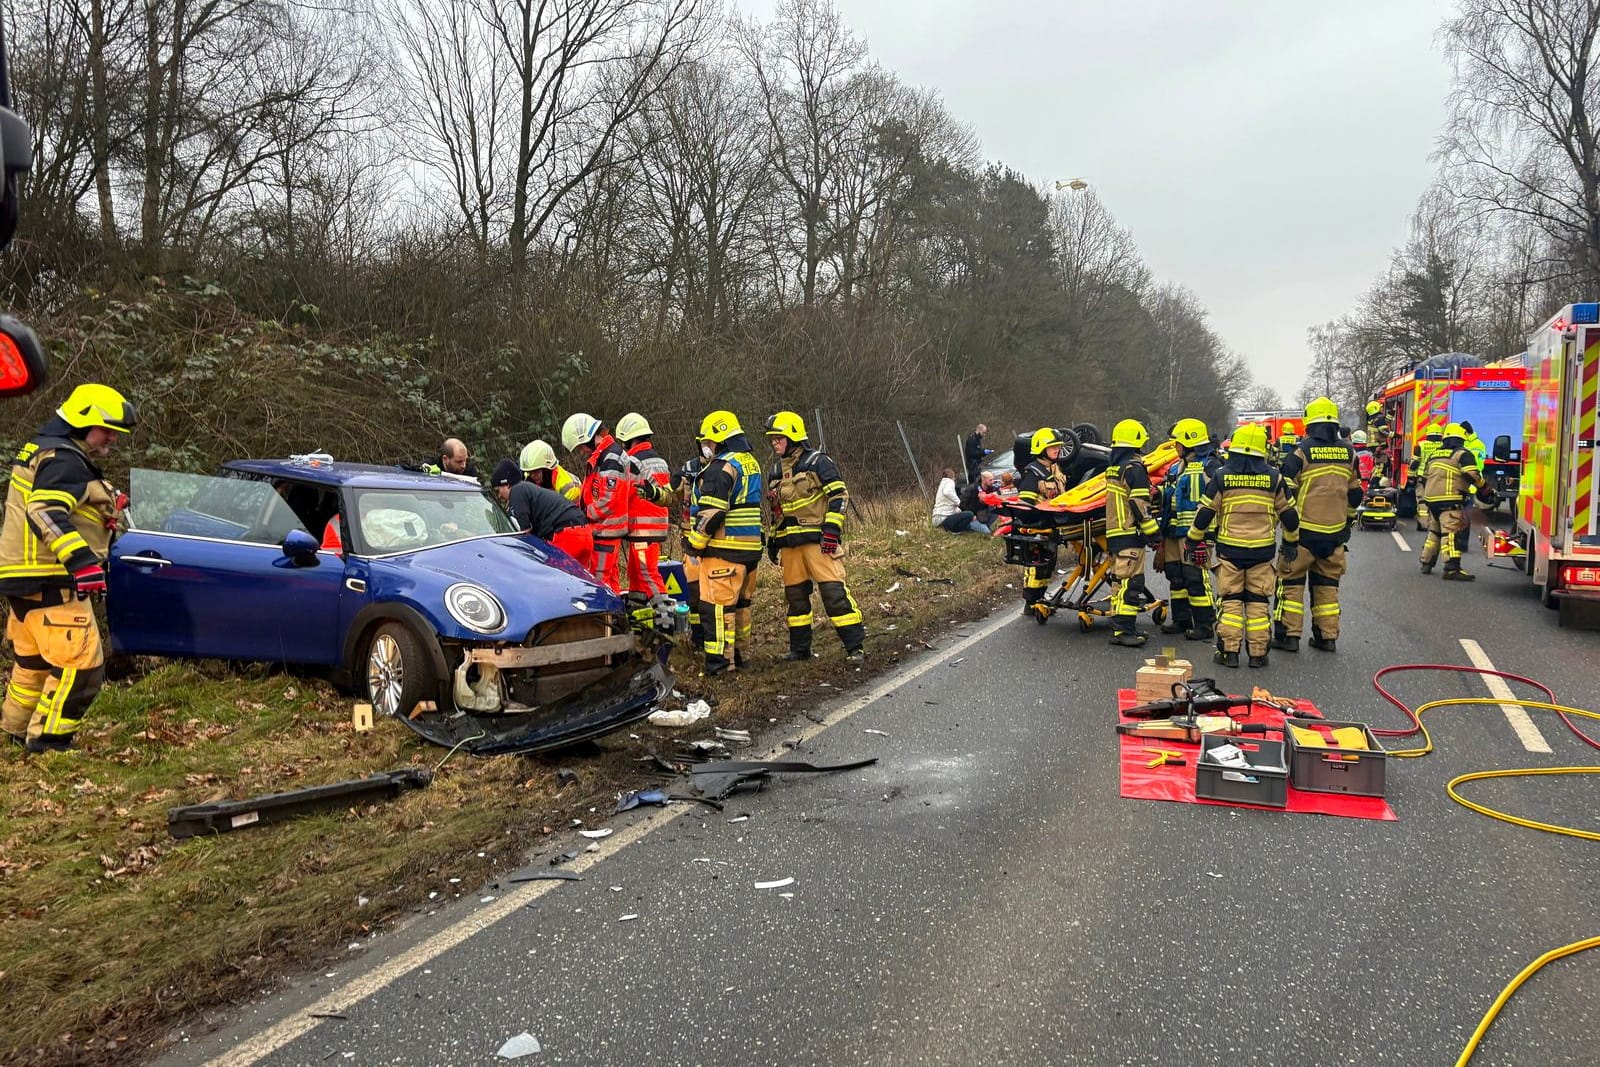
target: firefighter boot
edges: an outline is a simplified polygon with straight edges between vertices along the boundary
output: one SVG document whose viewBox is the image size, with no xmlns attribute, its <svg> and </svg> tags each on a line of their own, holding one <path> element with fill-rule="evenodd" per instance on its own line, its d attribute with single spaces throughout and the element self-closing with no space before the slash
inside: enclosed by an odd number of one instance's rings
<svg viewBox="0 0 1600 1067">
<path fill-rule="evenodd" d="M 1311 648 L 1318 650 L 1329 652 L 1336 652 L 1336 639 L 1323 637 L 1321 634 L 1314 632 L 1308 642 Z"/>
<path fill-rule="evenodd" d="M 1431 575 L 1434 567 L 1434 562 L 1422 562 L 1420 568 L 1421 574 L 1426 575 Z"/>
<path fill-rule="evenodd" d="M 1476 576 L 1463 570 L 1459 559 L 1452 559 L 1446 562 L 1445 568 L 1441 576 L 1445 581 L 1474 581 Z"/>
<path fill-rule="evenodd" d="M 720 676 L 727 673 L 730 665 L 726 657 L 719 655 L 706 654 L 703 675 L 708 678 Z"/>
<path fill-rule="evenodd" d="M 1299 637 L 1289 635 L 1279 626 L 1270 643 L 1270 647 L 1297 654 L 1299 645 Z M 1313 638 L 1313 645 L 1316 639 Z"/>
<path fill-rule="evenodd" d="M 1235 651 L 1226 651 L 1218 648 L 1214 653 L 1214 661 L 1223 666 L 1236 669 L 1239 667 L 1239 652 Z"/>
<path fill-rule="evenodd" d="M 865 658 L 864 648 L 860 647 L 847 649 L 845 655 L 845 662 L 850 665 L 859 666 L 864 664 Z"/>
<path fill-rule="evenodd" d="M 1248 666 L 1251 668 L 1264 668 L 1268 666 L 1268 656 L 1265 654 L 1259 655 L 1251 654 L 1248 659 Z"/>
</svg>

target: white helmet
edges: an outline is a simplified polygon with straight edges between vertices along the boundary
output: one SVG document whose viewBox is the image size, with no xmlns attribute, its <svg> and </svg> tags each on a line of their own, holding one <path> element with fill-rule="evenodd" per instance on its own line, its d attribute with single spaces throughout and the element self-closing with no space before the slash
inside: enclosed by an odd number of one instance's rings
<svg viewBox="0 0 1600 1067">
<path fill-rule="evenodd" d="M 1368 437 L 1365 431 L 1361 430 L 1357 430 L 1351 433 L 1351 441 L 1353 445 L 1364 445 L 1368 443 Z"/>
<path fill-rule="evenodd" d="M 653 432 L 646 418 L 637 412 L 631 412 L 621 417 L 616 426 L 616 436 L 619 441 L 626 443 L 630 443 L 640 438 L 652 436 Z"/>
<path fill-rule="evenodd" d="M 552 446 L 541 440 L 535 440 L 522 449 L 519 459 L 519 468 L 525 473 L 543 469 L 554 469 L 558 463 Z"/>
<path fill-rule="evenodd" d="M 564 448 L 570 452 L 582 445 L 591 443 L 598 434 L 601 424 L 599 420 L 588 414 L 579 412 L 569 416 L 562 428 L 561 437 Z"/>
</svg>

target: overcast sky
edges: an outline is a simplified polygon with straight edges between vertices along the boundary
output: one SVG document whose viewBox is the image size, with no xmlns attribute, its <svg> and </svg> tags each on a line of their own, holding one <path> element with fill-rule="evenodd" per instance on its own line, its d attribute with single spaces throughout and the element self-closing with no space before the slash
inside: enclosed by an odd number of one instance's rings
<svg viewBox="0 0 1600 1067">
<path fill-rule="evenodd" d="M 1038 180 L 1083 176 L 1131 233 L 1157 276 L 1189 286 L 1207 307 L 1224 342 L 1245 355 L 1258 379 L 1293 397 L 1308 363 L 1305 328 L 1345 313 L 1404 239 L 1410 213 L 1435 171 L 1430 159 L 1442 121 L 1449 69 L 1434 34 L 1453 6 L 1448 0 L 1219 0 L 1121 0 L 834 0 L 850 26 L 867 41 L 874 58 L 909 83 L 939 89 L 953 114 L 976 130 L 984 153 Z M 775 0 L 734 0 L 741 8 L 765 19 Z"/>
</svg>

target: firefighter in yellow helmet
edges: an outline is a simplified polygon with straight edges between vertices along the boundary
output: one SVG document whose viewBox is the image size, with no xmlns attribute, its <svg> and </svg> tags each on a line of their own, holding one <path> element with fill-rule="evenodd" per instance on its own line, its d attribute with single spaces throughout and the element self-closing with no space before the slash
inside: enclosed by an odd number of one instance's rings
<svg viewBox="0 0 1600 1067">
<path fill-rule="evenodd" d="M 1426 476 L 1419 494 L 1419 507 L 1427 512 L 1428 532 L 1420 557 L 1421 573 L 1430 575 L 1442 549 L 1445 561 L 1443 580 L 1472 582 L 1476 577 L 1462 569 L 1462 557 L 1468 538 L 1465 508 L 1468 492 L 1477 492 L 1487 501 L 1492 499 L 1476 461 L 1463 444 L 1468 432 L 1460 425 L 1453 423 L 1443 429 L 1439 448 L 1432 453 L 1426 465 Z"/>
<path fill-rule="evenodd" d="M 860 609 L 845 584 L 842 538 L 848 491 L 836 464 L 827 454 L 810 446 L 803 418 L 793 411 L 781 411 L 768 418 L 764 430 L 776 457 L 766 483 L 772 504 L 773 528 L 766 547 L 770 561 L 782 567 L 790 647 L 786 660 L 810 660 L 813 628 L 812 600 L 813 584 L 845 649 L 846 661 L 859 664 L 864 658 L 865 631 Z"/>
<path fill-rule="evenodd" d="M 553 447 L 543 440 L 534 440 L 522 449 L 519 459 L 519 467 L 527 480 L 556 492 L 575 504 L 580 502 L 582 482 L 559 465 Z"/>
<path fill-rule="evenodd" d="M 692 525 L 685 537 L 688 548 L 700 557 L 699 599 L 706 676 L 714 676 L 744 665 L 743 647 L 752 635 L 751 606 L 763 544 L 761 471 L 737 417 L 730 411 L 715 411 L 703 418 L 698 435 L 706 466 L 693 484 L 691 506 Z"/>
<path fill-rule="evenodd" d="M 1407 486 L 1412 492 L 1417 503 L 1416 518 L 1417 530 L 1428 529 L 1426 509 L 1422 504 L 1422 494 L 1426 479 L 1429 459 L 1440 448 L 1445 427 L 1442 422 L 1429 424 L 1424 430 L 1421 437 L 1415 442 L 1407 468 Z"/>
<path fill-rule="evenodd" d="M 1030 442 L 1031 460 L 1022 468 L 1018 483 L 1018 504 L 1027 507 L 1036 507 L 1048 503 L 1067 489 L 1067 476 L 1058 462 L 1065 443 L 1055 429 L 1046 427 L 1035 431 Z M 1043 563 L 1025 569 L 1023 615 L 1037 614 L 1041 620 L 1048 617 L 1050 610 L 1042 601 L 1056 567 L 1057 559 L 1053 540 L 1048 543 L 1047 556 Z"/>
<path fill-rule="evenodd" d="M 1162 568 L 1169 585 L 1169 620 L 1161 627 L 1164 634 L 1182 633 L 1190 640 L 1212 640 L 1216 614 L 1207 570 L 1184 560 L 1183 538 L 1192 523 L 1206 485 L 1223 460 L 1211 445 L 1208 428 L 1201 420 L 1186 417 L 1173 425 L 1172 436 L 1179 449 L 1181 460 L 1169 467 L 1162 489 L 1161 523 L 1163 538 Z"/>
<path fill-rule="evenodd" d="M 1109 464 L 1104 473 L 1107 490 L 1106 507 L 1106 546 L 1112 557 L 1109 574 L 1117 583 L 1111 602 L 1113 628 L 1110 643 L 1130 647 L 1142 647 L 1148 636 L 1137 629 L 1138 612 L 1154 599 L 1145 587 L 1145 550 L 1160 547 L 1159 525 L 1152 514 L 1150 477 L 1139 453 L 1149 438 L 1147 429 L 1135 419 L 1123 419 L 1112 429 Z"/>
<path fill-rule="evenodd" d="M 1188 558 L 1202 568 L 1210 563 L 1206 538 L 1214 529 L 1217 555 L 1216 594 L 1219 600 L 1216 662 L 1237 669 L 1242 645 L 1248 648 L 1250 667 L 1267 666 L 1271 624 L 1269 601 L 1277 580 L 1273 565 L 1279 525 L 1283 530 L 1283 544 L 1276 554 L 1289 559 L 1296 554 L 1299 523 L 1288 481 L 1267 462 L 1268 445 L 1265 426 L 1243 425 L 1234 432 L 1227 462 L 1213 475 L 1186 538 Z"/>
<path fill-rule="evenodd" d="M 1281 464 L 1281 474 L 1292 483 L 1299 523 L 1298 552 L 1281 566 L 1274 615 L 1275 631 L 1271 647 L 1292 652 L 1297 651 L 1304 626 L 1306 586 L 1309 579 L 1312 622 L 1311 648 L 1334 652 L 1340 629 L 1339 585 L 1346 568 L 1346 546 L 1363 494 L 1355 450 L 1339 436 L 1339 410 L 1330 398 L 1318 397 L 1306 406 L 1306 434 Z"/>
<path fill-rule="evenodd" d="M 137 410 L 120 392 L 104 384 L 80 384 L 14 458 L 0 535 L 0 591 L 10 604 L 6 635 L 12 646 L 14 665 L 3 703 L 3 731 L 34 753 L 70 748 L 77 728 L 104 682 L 103 642 L 89 599 L 105 594 L 109 546 L 127 498 L 108 483 L 94 461 L 110 456 L 119 437 L 137 425 Z"/>
</svg>

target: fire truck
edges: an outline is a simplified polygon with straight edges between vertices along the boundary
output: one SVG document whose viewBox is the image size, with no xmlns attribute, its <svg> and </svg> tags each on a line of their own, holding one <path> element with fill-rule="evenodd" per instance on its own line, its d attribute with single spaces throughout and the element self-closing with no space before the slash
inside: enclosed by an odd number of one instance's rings
<svg viewBox="0 0 1600 1067">
<path fill-rule="evenodd" d="M 1516 518 L 1516 538 L 1526 552 L 1524 565 L 1547 607 L 1559 608 L 1563 625 L 1592 615 L 1600 596 L 1600 513 L 1595 466 L 1597 430 L 1597 391 L 1600 387 L 1600 302 L 1567 305 L 1530 338 L 1522 452 L 1525 460 Z"/>
<path fill-rule="evenodd" d="M 1304 435 L 1304 412 L 1298 409 L 1282 409 L 1239 412 L 1236 417 L 1236 426 L 1255 424 L 1263 425 L 1267 429 L 1269 442 L 1277 444 L 1285 434 L 1291 434 L 1297 437 Z"/>
<path fill-rule="evenodd" d="M 1454 355 L 1426 360 L 1413 371 L 1388 381 L 1378 395 L 1392 428 L 1383 455 L 1399 493 L 1398 510 L 1403 517 L 1415 514 L 1417 486 L 1411 484 L 1408 466 L 1414 449 L 1430 425 L 1468 422 L 1489 448 L 1484 464 L 1484 476 L 1504 500 L 1517 497 L 1523 465 L 1523 408 L 1528 373 L 1520 356 L 1481 367 L 1474 356 Z"/>
</svg>

